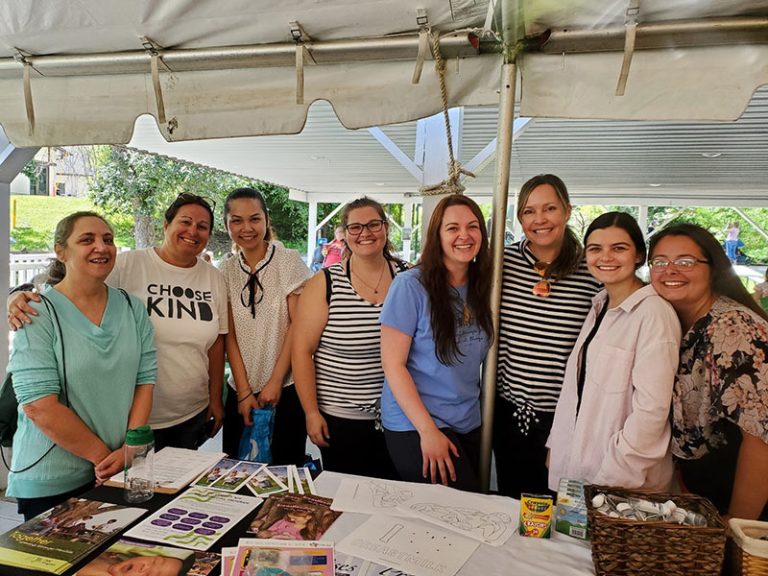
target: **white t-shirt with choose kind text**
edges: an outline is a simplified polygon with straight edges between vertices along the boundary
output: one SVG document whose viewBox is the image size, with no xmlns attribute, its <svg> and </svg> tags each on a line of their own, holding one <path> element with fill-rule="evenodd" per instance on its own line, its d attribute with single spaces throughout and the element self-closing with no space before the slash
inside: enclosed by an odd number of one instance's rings
<svg viewBox="0 0 768 576">
<path fill-rule="evenodd" d="M 154 428 L 161 429 L 181 423 L 205 409 L 209 402 L 208 351 L 219 335 L 228 332 L 226 289 L 222 275 L 210 264 L 200 259 L 190 268 L 177 267 L 162 260 L 152 248 L 120 253 L 116 265 L 107 280 L 109 285 L 123 289 L 139 298 L 145 304 L 155 332 L 158 372 L 149 424 Z"/>
</svg>

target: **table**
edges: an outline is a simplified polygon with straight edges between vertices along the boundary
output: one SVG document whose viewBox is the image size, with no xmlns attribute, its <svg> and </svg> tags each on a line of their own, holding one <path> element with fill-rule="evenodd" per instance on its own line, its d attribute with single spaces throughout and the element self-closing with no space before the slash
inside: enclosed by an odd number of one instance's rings
<svg viewBox="0 0 768 576">
<path fill-rule="evenodd" d="M 595 576 L 589 544 L 554 532 L 551 540 L 524 538 L 514 534 L 503 546 L 497 547 L 481 544 L 469 560 L 459 572 L 459 576 L 505 576 L 510 575 L 533 576 Z M 339 541 L 367 519 L 367 515 L 345 512 L 334 523 L 324 536 L 323 540 Z M 254 510 L 221 538 L 211 549 L 218 552 L 223 547 L 236 546 L 240 538 L 246 536 L 246 530 L 258 510 Z M 325 471 L 314 481 L 319 495 L 333 497 L 342 479 L 348 475 Z M 83 494 L 85 498 L 118 504 L 124 504 L 122 489 L 101 486 Z M 176 495 L 156 494 L 150 501 L 132 506 L 145 508 L 151 513 L 172 500 Z M 46 576 L 47 573 L 2 566 L 0 570 L 3 576 Z M 116 536 L 98 550 L 78 567 L 85 564 L 120 537 Z M 75 568 L 64 574 L 69 576 L 77 572 Z M 490 498 L 503 498 L 499 496 L 486 496 Z"/>
</svg>

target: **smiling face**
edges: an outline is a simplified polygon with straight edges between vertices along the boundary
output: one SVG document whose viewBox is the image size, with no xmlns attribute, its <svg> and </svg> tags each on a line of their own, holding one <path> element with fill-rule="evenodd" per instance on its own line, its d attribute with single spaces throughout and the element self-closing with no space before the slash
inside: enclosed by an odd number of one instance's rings
<svg viewBox="0 0 768 576">
<path fill-rule="evenodd" d="M 387 241 L 388 226 L 385 222 L 381 229 L 377 232 L 371 232 L 369 228 L 363 228 L 360 234 L 355 236 L 347 232 L 345 236 L 346 242 L 352 254 L 361 257 L 369 256 L 375 254 L 382 254 Z M 367 224 L 373 221 L 379 221 L 383 219 L 376 209 L 370 206 L 358 207 L 348 213 L 346 221 L 347 226 L 354 224 Z"/>
<path fill-rule="evenodd" d="M 564 238 L 566 223 L 570 217 L 571 207 L 564 205 L 553 186 L 545 183 L 535 187 L 531 192 L 525 204 L 520 211 L 519 217 L 524 234 L 531 244 L 533 249 L 554 249 L 559 250 L 562 246 Z"/>
<path fill-rule="evenodd" d="M 700 262 L 687 269 L 681 269 L 672 264 L 664 268 L 651 267 L 651 283 L 658 294 L 670 302 L 677 311 L 694 310 L 698 309 L 714 298 L 711 286 L 711 269 L 709 264 Z M 661 258 L 671 261 L 681 258 L 693 258 L 699 260 L 707 260 L 698 244 L 689 237 L 680 235 L 670 235 L 660 239 L 650 255 L 650 259 Z"/>
<path fill-rule="evenodd" d="M 201 206 L 196 204 L 187 204 L 180 207 L 171 222 L 164 225 L 165 233 L 163 247 L 180 265 L 189 265 L 205 248 L 211 232 L 211 220 L 209 212 Z"/>
<path fill-rule="evenodd" d="M 244 250 L 256 249 L 265 239 L 268 227 L 268 219 L 259 200 L 247 198 L 241 198 L 229 201 L 226 224 L 228 233 L 231 240 Z"/>
<path fill-rule="evenodd" d="M 466 267 L 480 251 L 482 244 L 482 234 L 480 222 L 471 209 L 464 205 L 452 205 L 445 209 L 440 226 L 440 243 L 443 260 L 447 268 L 457 267 Z"/>
<path fill-rule="evenodd" d="M 181 570 L 182 562 L 180 559 L 167 557 L 154 556 L 131 558 L 110 566 L 107 572 L 112 576 L 177 576 Z"/>
<path fill-rule="evenodd" d="M 113 232 L 101 218 L 90 216 L 86 216 L 78 219 L 75 223 L 65 245 L 56 244 L 55 249 L 57 257 L 65 266 L 68 276 L 75 278 L 91 277 L 101 281 L 105 280 L 114 267 L 116 254 Z"/>
<path fill-rule="evenodd" d="M 629 234 L 623 229 L 616 226 L 594 230 L 587 238 L 585 248 L 587 265 L 591 274 L 608 288 L 628 283 L 631 284 L 635 282 L 635 271 L 638 263 L 642 260 Z"/>
</svg>

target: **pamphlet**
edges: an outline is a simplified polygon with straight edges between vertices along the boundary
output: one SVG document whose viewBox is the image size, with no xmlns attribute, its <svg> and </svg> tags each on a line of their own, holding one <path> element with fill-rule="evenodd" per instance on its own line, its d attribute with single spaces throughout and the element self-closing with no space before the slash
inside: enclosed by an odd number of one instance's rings
<svg viewBox="0 0 768 576">
<path fill-rule="evenodd" d="M 329 542 L 312 541 L 300 542 L 288 542 L 280 540 L 241 539 L 238 548 L 238 553 L 230 576 L 274 575 L 287 576 L 334 576 L 334 563 L 333 544 Z"/>
<path fill-rule="evenodd" d="M 261 498 L 241 495 L 194 486 L 172 501 L 164 506 L 126 533 L 126 537 L 158 542 L 198 550 L 206 550 L 225 533 L 263 502 Z"/>
<path fill-rule="evenodd" d="M 140 574 L 150 576 L 154 574 L 183 574 L 187 576 L 208 576 L 220 562 L 220 556 L 215 553 L 186 550 L 164 546 L 158 544 L 142 543 L 126 540 L 120 540 L 112 545 L 89 563 L 78 570 L 74 576 L 103 576 Z"/>
<path fill-rule="evenodd" d="M 208 469 L 221 459 L 226 454 L 200 451 L 171 447 L 166 447 L 155 454 L 153 464 L 154 468 L 155 492 L 171 494 L 177 493 L 191 483 L 204 471 Z M 124 486 L 124 473 L 120 472 L 105 483 L 107 486 L 120 487 Z"/>
<path fill-rule="evenodd" d="M 116 533 L 146 513 L 145 510 L 84 499 L 72 498 L 0 536 L 0 564 L 20 568 L 58 574 L 62 574 Z"/>
<path fill-rule="evenodd" d="M 249 532 L 255 534 L 257 538 L 264 538 L 284 540 L 317 540 L 323 535 L 341 513 L 330 509 L 332 499 L 314 495 L 298 495 L 287 493 L 282 493 L 270 496 L 250 525 Z"/>
</svg>

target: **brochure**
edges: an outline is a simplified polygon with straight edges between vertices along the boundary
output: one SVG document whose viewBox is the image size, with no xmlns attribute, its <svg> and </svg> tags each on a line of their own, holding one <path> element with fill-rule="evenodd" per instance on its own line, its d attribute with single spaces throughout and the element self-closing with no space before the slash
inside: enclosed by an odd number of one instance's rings
<svg viewBox="0 0 768 576">
<path fill-rule="evenodd" d="M 263 502 L 261 498 L 230 493 L 194 486 L 125 533 L 126 537 L 157 542 L 198 550 L 206 550 L 225 533 Z"/>
<path fill-rule="evenodd" d="M 271 494 L 287 491 L 289 487 L 270 471 L 269 467 L 263 468 L 248 481 L 246 485 L 249 490 L 256 496 L 267 496 Z"/>
<path fill-rule="evenodd" d="M 250 525 L 249 532 L 255 534 L 256 538 L 264 538 L 284 540 L 317 540 L 323 535 L 341 513 L 330 509 L 332 499 L 314 495 L 298 495 L 287 493 L 282 493 L 270 496 Z"/>
<path fill-rule="evenodd" d="M 224 453 L 215 453 L 171 447 L 166 447 L 155 454 L 153 464 L 154 468 L 155 492 L 170 494 L 177 493 L 191 483 L 204 471 L 208 469 L 221 459 Z M 124 473 L 120 472 L 105 483 L 107 486 L 120 487 L 124 486 Z"/>
<path fill-rule="evenodd" d="M 288 542 L 280 540 L 241 539 L 238 548 L 231 576 L 277 575 L 282 576 L 334 576 L 333 544 L 329 542 L 310 541 L 304 542 Z"/>
<path fill-rule="evenodd" d="M 62 574 L 116 533 L 146 513 L 145 510 L 84 499 L 73 498 L 28 521 L 0 536 L 0 564 L 24 569 L 35 570 L 57 574 Z"/>
<path fill-rule="evenodd" d="M 164 546 L 158 544 L 142 543 L 126 540 L 120 540 L 112 545 L 89 563 L 78 570 L 74 576 L 147 575 L 146 576 L 171 574 L 175 576 L 208 576 L 220 562 L 220 556 L 215 553 L 186 550 Z"/>
</svg>

